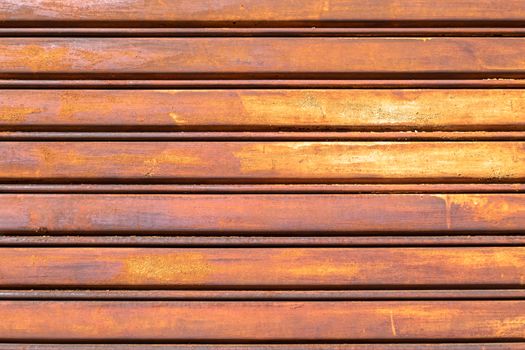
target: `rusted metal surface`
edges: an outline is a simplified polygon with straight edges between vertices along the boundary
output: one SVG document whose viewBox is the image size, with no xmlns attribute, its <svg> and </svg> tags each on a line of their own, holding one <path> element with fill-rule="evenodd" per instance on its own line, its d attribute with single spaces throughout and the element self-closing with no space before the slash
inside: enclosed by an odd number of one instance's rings
<svg viewBox="0 0 525 350">
<path fill-rule="evenodd" d="M 188 195 L 60 194 L 1 194 L 0 199 L 0 228 L 3 232 L 40 234 L 47 233 L 91 232 L 124 233 L 150 233 L 161 232 L 174 234 L 187 233 L 230 233 L 234 232 L 283 233 L 290 232 L 316 234 L 381 234 L 387 232 L 435 232 L 521 232 L 525 227 L 525 195 L 519 194 L 329 194 L 322 195 L 278 194 L 215 195 L 207 194 Z"/>
<path fill-rule="evenodd" d="M 0 160 L 0 179 L 4 181 L 50 181 L 54 182 L 79 181 L 90 181 L 101 182 L 122 181 L 216 183 L 376 183 L 460 182 L 517 182 L 525 180 L 525 143 L 521 142 L 414 142 L 215 142 L 211 143 L 191 142 L 158 143 L 154 142 L 0 142 L 0 151 L 6 156 Z"/>
<path fill-rule="evenodd" d="M 64 77 L 68 78 L 111 77 L 129 78 L 131 74 L 144 78 L 221 78 L 243 78 L 247 77 L 272 78 L 286 77 L 293 78 L 349 78 L 410 77 L 415 74 L 423 78 L 437 75 L 442 78 L 458 76 L 465 78 L 508 78 L 525 76 L 525 39 L 521 38 L 293 38 L 125 38 L 114 40 L 103 38 L 0 38 L 0 78 Z"/>
<path fill-rule="evenodd" d="M 525 284 L 525 248 L 434 248 L 427 248 L 242 248 L 225 248 L 221 250 L 198 248 L 170 249 L 138 248 L 0 248 L 0 284 L 4 287 L 115 287 L 200 287 L 268 288 L 283 287 L 315 288 L 332 287 L 343 288 L 379 286 L 455 286 L 498 285 L 519 287 Z"/>
<path fill-rule="evenodd" d="M 190 339 L 221 341 L 234 339 L 251 341 L 284 340 L 312 340 L 321 339 L 345 341 L 378 339 L 389 340 L 429 340 L 439 338 L 466 340 L 488 340 L 499 338 L 523 341 L 525 332 L 523 320 L 524 301 L 456 301 L 306 302 L 193 302 L 159 302 L 49 301 L 0 301 L 3 321 L 0 325 L 0 339 L 9 340 L 56 339 L 73 340 L 183 340 Z"/>
<path fill-rule="evenodd" d="M 469 21 L 523 21 L 525 17 L 525 6 L 521 0 L 507 0 L 503 2 L 491 0 L 441 0 L 438 7 L 434 2 L 428 1 L 409 2 L 402 0 L 350 1 L 344 0 L 321 1 L 317 0 L 289 0 L 276 2 L 271 0 L 182 0 L 147 1 L 133 0 L 92 0 L 88 1 L 76 0 L 61 1 L 57 0 L 35 2 L 30 0 L 4 0 L 0 9 L 0 20 L 9 25 L 15 25 L 19 21 L 35 23 L 51 26 L 50 22 L 55 21 L 75 22 L 79 23 L 92 21 L 137 22 L 184 22 L 209 24 L 215 22 L 222 24 L 229 21 L 228 26 L 235 26 L 235 21 L 246 22 L 291 22 L 300 25 L 306 22 L 325 22 L 329 23 L 376 21 L 396 22 L 405 21 L 444 21 L 448 22 Z"/>
<path fill-rule="evenodd" d="M 369 0 L 215 0 L 83 0 L 5 0 L 0 2 L 0 349 L 149 349 L 179 349 L 515 350 L 525 348 L 525 40 L 525 4 L 520 0 L 445 0 L 441 1 Z"/>
<path fill-rule="evenodd" d="M 525 108 L 525 90 L 457 90 L 411 90 L 4 90 L 0 91 L 0 127 L 8 131 L 26 128 L 57 130 L 65 128 L 104 130 L 145 130 L 154 128 L 158 130 L 247 131 L 291 130 L 308 128 L 316 130 L 403 131 L 481 131 L 525 130 L 523 115 Z M 306 131 L 302 137 L 309 137 Z"/>
</svg>

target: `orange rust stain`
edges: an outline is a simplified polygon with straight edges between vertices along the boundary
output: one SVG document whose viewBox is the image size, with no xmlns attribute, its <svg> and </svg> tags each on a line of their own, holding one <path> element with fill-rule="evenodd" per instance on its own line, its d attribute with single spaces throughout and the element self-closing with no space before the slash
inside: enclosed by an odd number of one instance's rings
<svg viewBox="0 0 525 350">
<path fill-rule="evenodd" d="M 8 106 L 10 107 L 0 107 L 0 122 L 22 122 L 26 120 L 26 118 L 33 114 L 42 113 L 42 108 L 26 107 Z"/>
<path fill-rule="evenodd" d="M 112 154 L 90 153 L 89 149 L 84 150 L 76 149 L 71 149 L 65 150 L 59 147 L 42 145 L 37 148 L 41 158 L 40 165 L 37 172 L 51 174 L 55 173 L 59 170 L 65 171 L 73 166 L 90 166 L 84 169 L 84 174 L 103 175 L 105 170 L 110 171 L 116 171 L 120 168 L 124 169 L 133 166 L 132 170 L 137 172 L 137 176 L 142 171 L 144 176 L 152 176 L 163 166 L 183 166 L 185 165 L 196 166 L 204 164 L 204 160 L 196 156 L 185 153 L 179 150 L 165 150 L 161 152 L 147 152 L 141 153 L 141 148 L 126 150 L 117 150 Z M 132 151 L 137 153 L 129 153 Z"/>
<path fill-rule="evenodd" d="M 433 261 L 435 258 L 448 266 L 456 266 L 463 270 L 469 270 L 479 268 L 485 269 L 492 267 L 497 267 L 502 269 L 513 268 L 518 272 L 525 271 L 525 250 L 519 249 L 508 249 L 504 251 L 492 249 L 486 249 L 481 248 L 477 249 L 470 249 L 462 251 L 458 251 L 453 249 L 436 251 L 426 251 L 420 250 L 421 256 L 417 259 L 424 262 L 424 260 Z"/>
<path fill-rule="evenodd" d="M 496 223 L 521 216 L 525 215 L 525 206 L 520 205 L 520 203 L 509 200 L 503 200 L 499 199 L 495 196 L 487 195 L 477 195 L 473 194 L 465 195 L 440 195 L 438 194 L 434 196 L 443 199 L 449 208 L 449 215 L 453 216 L 455 211 L 460 210 L 469 214 L 475 220 L 483 222 L 492 222 Z"/>
<path fill-rule="evenodd" d="M 23 61 L 3 62 L 4 68 L 18 67 L 22 64 L 29 67 L 33 72 L 42 71 L 49 71 L 56 70 L 58 66 L 67 69 L 71 68 L 69 62 L 68 58 L 70 54 L 70 51 L 68 47 L 56 45 L 21 45 L 13 48 L 9 48 L 13 57 L 24 57 Z"/>
<path fill-rule="evenodd" d="M 148 255 L 144 254 L 123 258 L 123 268 L 122 273 L 117 277 L 118 281 L 123 280 L 135 284 L 152 283 L 201 283 L 206 282 L 208 277 L 213 270 L 212 266 L 207 260 L 206 256 L 202 253 L 186 252 L 187 253 L 152 254 Z"/>
<path fill-rule="evenodd" d="M 285 275 L 300 278 L 318 278 L 339 276 L 346 279 L 358 276 L 361 272 L 361 264 L 350 262 L 341 262 L 331 258 L 321 259 L 314 257 L 312 258 L 306 251 L 299 249 L 287 250 L 279 254 L 269 257 L 272 262 L 268 264 L 277 267 L 278 271 L 277 275 Z"/>
<path fill-rule="evenodd" d="M 99 50 L 89 49 L 83 49 L 79 47 L 74 48 L 74 53 L 78 62 L 89 63 L 88 67 L 96 68 L 98 64 L 108 62 L 112 57 L 107 55 L 99 53 Z M 132 57 L 137 58 L 136 56 L 126 51 L 120 53 L 113 56 L 117 58 L 120 57 Z"/>
<path fill-rule="evenodd" d="M 317 261 L 310 263 L 307 261 L 302 262 L 304 263 L 291 266 L 281 266 L 279 274 L 292 275 L 299 278 L 303 277 L 314 278 L 340 276 L 346 278 L 355 278 L 361 271 L 359 264 L 353 263 L 336 263 L 329 261 Z"/>
<path fill-rule="evenodd" d="M 185 165 L 189 165 L 196 166 L 205 164 L 204 160 L 200 158 L 195 156 L 185 155 L 179 151 L 171 150 L 166 150 L 146 159 L 143 163 L 148 169 L 147 176 L 152 176 L 158 171 L 161 166 L 165 165 L 178 166 Z"/>
<path fill-rule="evenodd" d="M 51 260 L 49 256 L 45 255 L 31 255 L 28 260 L 29 260 L 29 266 L 34 267 L 42 268 L 44 266 L 49 265 L 50 262 L 53 262 L 57 260 L 55 258 Z"/>
<path fill-rule="evenodd" d="M 331 124 L 339 122 L 344 123 L 344 121 L 335 120 L 335 116 L 329 114 L 329 109 L 337 108 L 337 104 L 333 104 L 323 94 L 311 91 L 304 93 L 289 92 L 285 93 L 272 93 L 268 92 L 260 93 L 239 92 L 238 95 L 244 112 L 245 118 L 236 120 L 237 123 L 244 123 L 248 122 L 257 125 L 264 125 L 268 124 L 281 125 L 314 125 L 326 123 Z"/>
<path fill-rule="evenodd" d="M 96 96 L 92 96 L 91 93 L 72 91 L 62 91 L 59 96 L 59 106 L 58 115 L 59 119 L 66 121 L 71 121 L 71 119 L 86 114 L 86 120 L 89 120 L 93 116 L 104 116 L 111 112 L 114 106 L 119 101 L 118 97 L 108 93 L 102 98 Z M 100 125 L 105 123 L 110 124 L 112 121 L 107 120 L 100 122 Z"/>
<path fill-rule="evenodd" d="M 491 328 L 495 330 L 498 337 L 512 336 L 512 335 L 520 333 L 525 334 L 525 317 L 508 317 L 501 320 L 495 320 L 490 322 Z"/>
</svg>

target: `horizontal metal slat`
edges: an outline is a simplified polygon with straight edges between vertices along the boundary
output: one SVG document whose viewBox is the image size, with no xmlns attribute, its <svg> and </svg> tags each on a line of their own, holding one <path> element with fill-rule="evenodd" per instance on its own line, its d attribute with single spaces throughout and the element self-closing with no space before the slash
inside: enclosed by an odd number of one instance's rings
<svg viewBox="0 0 525 350">
<path fill-rule="evenodd" d="M 0 248 L 0 285 L 4 288 L 40 288 L 44 287 L 105 288 L 109 287 L 190 288 L 302 288 L 317 289 L 325 287 L 335 288 L 378 287 L 419 287 L 446 286 L 450 288 L 457 286 L 519 286 L 525 283 L 525 248 L 520 247 L 434 248 L 229 248 L 216 249 L 196 248 L 169 249 L 155 248 Z"/>
<path fill-rule="evenodd" d="M 317 89 L 299 90 L 236 90 L 0 90 L 0 130 L 59 130 L 63 129 L 121 131 L 143 130 L 226 131 L 260 131 L 304 129 L 308 128 L 318 132 L 322 130 L 387 131 L 496 131 L 525 130 L 525 122 L 522 117 L 525 107 L 525 90 L 482 89 L 478 90 L 417 90 L 413 89 L 393 90 L 321 90 Z"/>
<path fill-rule="evenodd" d="M 371 22 L 429 21 L 433 22 L 440 21 L 466 23 L 477 21 L 521 21 L 525 19 L 525 6 L 520 0 L 508 0 L 504 2 L 492 0 L 441 0 L 438 6 L 430 1 L 408 2 L 401 0 L 387 0 L 358 2 L 341 0 L 322 1 L 316 0 L 303 0 L 299 2 L 290 0 L 276 2 L 271 0 L 220 0 L 216 1 L 196 0 L 141 1 L 137 0 L 122 0 L 110 2 L 99 0 L 91 0 L 87 3 L 80 0 L 69 0 L 66 5 L 57 1 L 50 1 L 36 4 L 30 0 L 4 0 L 0 9 L 0 19 L 4 25 L 13 26 L 20 22 L 25 23 L 29 22 L 49 26 L 55 22 L 71 22 L 81 26 L 85 23 L 105 21 L 128 24 L 134 22 L 170 22 L 179 26 L 212 25 L 217 22 L 223 26 L 236 26 L 236 21 L 245 22 L 263 22 L 270 24 L 276 22 L 290 23 L 297 26 L 310 24 L 305 22 L 316 22 L 329 26 L 333 23 L 355 22 L 363 24 Z"/>
<path fill-rule="evenodd" d="M 523 341 L 525 332 L 524 313 L 525 301 L 417 301 L 317 302 L 161 302 L 47 301 L 0 301 L 3 321 L 0 325 L 0 339 L 12 341 L 21 340 L 38 340 L 87 341 L 91 340 L 134 341 L 144 340 L 167 341 L 233 341 L 286 341 L 325 340 L 340 341 L 377 339 L 394 341 L 427 340 L 484 340 L 489 341 L 493 339 Z"/>
<path fill-rule="evenodd" d="M 74 232 L 96 234 L 101 232 L 154 234 L 159 232 L 174 234 L 180 233 L 206 235 L 212 233 L 291 233 L 314 233 L 318 235 L 347 233 L 360 234 L 367 232 L 372 234 L 394 232 L 410 233 L 423 232 L 443 233 L 448 232 L 475 232 L 479 233 L 502 232 L 519 232 L 525 228 L 525 195 L 519 194 L 327 194 L 268 194 L 264 195 L 250 194 L 224 195 L 202 194 L 190 195 L 76 194 L 0 194 L 0 230 L 5 233 L 70 233 Z"/>
<path fill-rule="evenodd" d="M 190 183 L 403 183 L 451 183 L 484 182 L 504 183 L 519 182 L 525 180 L 525 142 L 284 142 L 262 142 L 28 142 L 0 142 L 0 150 L 5 156 L 0 159 L 0 180 L 6 182 L 67 182 Z"/>
<path fill-rule="evenodd" d="M 525 64 L 522 59 L 525 54 L 525 39 L 519 38 L 180 38 L 0 38 L 0 79 L 79 79 L 153 79 L 229 79 L 251 79 L 255 78 L 272 79 L 318 79 L 367 79 L 462 78 L 525 78 Z"/>
</svg>

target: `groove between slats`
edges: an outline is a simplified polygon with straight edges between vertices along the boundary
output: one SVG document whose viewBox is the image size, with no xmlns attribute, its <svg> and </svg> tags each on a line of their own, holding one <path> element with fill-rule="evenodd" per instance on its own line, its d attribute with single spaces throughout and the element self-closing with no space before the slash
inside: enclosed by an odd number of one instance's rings
<svg viewBox="0 0 525 350">
<path fill-rule="evenodd" d="M 408 290 L 57 290 L 51 290 L 34 289 L 30 290 L 0 290 L 0 300 L 99 300 L 124 301 L 233 301 L 354 301 L 377 300 L 381 301 L 392 300 L 518 300 L 525 299 L 525 291 L 521 289 L 479 289 L 475 290 L 463 289 L 434 290 L 430 289 Z"/>
<path fill-rule="evenodd" d="M 364 28 L 346 27 L 335 28 L 331 27 L 312 27 L 294 28 L 290 27 L 274 28 L 212 28 L 128 28 L 109 27 L 99 28 L 91 28 L 87 27 L 77 28 L 57 27 L 37 28 L 26 28 L 22 27 L 12 28 L 0 27 L 0 37 L 112 37 L 116 38 L 123 37 L 252 37 L 378 37 L 401 37 L 405 36 L 426 37 L 438 37 L 445 36 L 462 37 L 474 37 L 493 36 L 498 37 L 513 36 L 520 37 L 525 36 L 525 28 L 515 27 L 458 27 L 421 28 L 375 27 Z"/>
<path fill-rule="evenodd" d="M 168 132 L 156 131 L 142 132 L 138 131 L 132 132 L 121 131 L 103 132 L 99 131 L 91 132 L 61 131 L 0 131 L 0 141 L 525 141 L 525 131 L 418 131 L 383 131 L 375 132 L 357 131 L 353 132 L 341 131 L 326 132 L 308 131 L 240 132 L 215 131 L 193 132 Z M 79 125 L 68 127 L 75 129 L 86 129 Z M 133 128 L 145 128 L 137 125 Z M 32 127 L 23 127 L 28 130 Z M 55 127 L 59 130 L 63 127 Z"/>
<path fill-rule="evenodd" d="M 525 184 L 519 183 L 497 183 L 433 184 L 423 183 L 421 184 L 233 184 L 107 184 L 0 184 L 0 193 L 96 193 L 103 194 L 115 193 L 144 194 L 153 193 L 157 194 L 192 193 L 241 194 L 276 194 L 280 193 L 301 194 L 328 194 L 387 193 L 433 193 L 437 194 L 444 193 L 520 193 L 525 192 Z"/>
<path fill-rule="evenodd" d="M 444 247 L 457 246 L 525 246 L 525 235 L 492 235 L 488 234 L 448 236 L 444 235 L 420 236 L 410 233 L 397 236 L 328 236 L 324 235 L 312 236 L 239 236 L 232 235 L 224 236 L 161 236 L 150 234 L 144 235 L 102 236 L 62 236 L 58 235 L 48 236 L 30 235 L 32 236 L 0 235 L 0 247 L 13 247 L 17 246 L 24 247 L 74 247 L 78 246 L 97 247 L 221 247 L 360 247 L 427 247 L 440 246 Z"/>
<path fill-rule="evenodd" d="M 190 80 L 180 79 L 176 80 L 170 79 L 159 80 L 117 79 L 81 79 L 66 80 L 48 79 L 43 80 L 33 79 L 0 79 L 0 89 L 37 89 L 41 88 L 50 89 L 94 89 L 107 90 L 108 88 L 117 89 L 178 89 L 182 88 L 195 89 L 207 89 L 214 88 L 218 89 L 231 88 L 239 89 L 243 88 L 248 89 L 288 88 L 299 89 L 323 88 L 330 89 L 370 88 L 379 89 L 406 88 L 443 89 L 447 88 L 464 89 L 484 89 L 489 88 L 522 89 L 525 85 L 525 79 L 507 78 L 461 79 L 423 79 L 415 77 L 411 79 L 387 79 L 383 78 L 379 79 L 260 79 L 196 79 Z"/>
<path fill-rule="evenodd" d="M 5 350 L 49 350 L 53 349 L 95 350 L 107 349 L 124 350 L 132 349 L 151 350 L 166 350 L 170 349 L 179 350 L 207 350 L 211 349 L 252 350 L 295 349 L 338 350 L 416 350 L 422 349 L 425 350 L 514 350 L 523 349 L 525 343 L 517 342 L 510 343 L 506 342 L 494 343 L 433 343 L 429 344 L 421 343 L 411 343 L 395 344 L 375 343 L 365 344 L 321 343 L 317 342 L 313 344 L 309 343 L 297 344 L 290 343 L 280 344 L 181 344 L 118 344 L 114 343 L 108 344 L 26 344 L 17 344 L 13 343 L 5 344 L 0 344 L 0 349 Z"/>
<path fill-rule="evenodd" d="M 467 232 L 485 233 L 496 232 L 522 232 L 525 226 L 525 196 L 521 194 L 305 194 L 246 194 L 224 195 L 202 194 L 191 195 L 164 194 L 135 195 L 129 194 L 0 194 L 0 230 L 4 233 L 54 233 L 69 234 L 74 233 L 91 234 L 110 233 L 176 234 L 245 233 L 265 234 L 307 233 L 319 235 L 331 234 L 368 233 L 373 234 L 430 232 L 434 233 Z"/>
</svg>

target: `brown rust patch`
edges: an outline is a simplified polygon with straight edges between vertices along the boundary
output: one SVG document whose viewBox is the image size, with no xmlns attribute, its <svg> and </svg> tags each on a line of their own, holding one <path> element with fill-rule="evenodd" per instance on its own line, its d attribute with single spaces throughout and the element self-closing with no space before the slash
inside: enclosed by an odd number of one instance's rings
<svg viewBox="0 0 525 350">
<path fill-rule="evenodd" d="M 124 259 L 122 272 L 118 277 L 119 281 L 123 280 L 133 284 L 159 283 L 174 284 L 198 284 L 205 283 L 209 275 L 212 271 L 212 266 L 207 260 L 204 254 L 192 252 L 186 252 L 182 253 L 135 255 Z"/>
<path fill-rule="evenodd" d="M 121 92 L 105 92 L 103 97 L 92 92 L 82 91 L 76 91 L 61 91 L 58 96 L 58 107 L 57 118 L 65 123 L 69 123 L 74 122 L 86 124 L 110 124 L 116 121 L 112 118 L 122 118 L 123 111 L 117 108 L 123 99 Z M 131 108 L 137 107 L 128 105 L 126 107 Z"/>
</svg>

